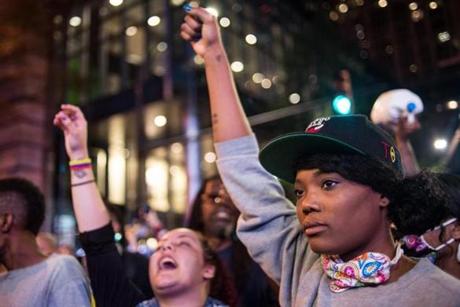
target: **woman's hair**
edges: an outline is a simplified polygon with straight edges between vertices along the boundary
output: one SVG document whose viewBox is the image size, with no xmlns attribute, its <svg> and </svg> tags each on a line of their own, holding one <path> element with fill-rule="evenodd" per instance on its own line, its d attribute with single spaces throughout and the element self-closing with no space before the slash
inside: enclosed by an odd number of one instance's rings
<svg viewBox="0 0 460 307">
<path fill-rule="evenodd" d="M 206 239 L 201 232 L 195 231 L 200 242 L 203 250 L 203 255 L 205 263 L 211 265 L 215 267 L 215 274 L 214 278 L 210 282 L 210 291 L 209 296 L 219 300 L 231 306 L 236 306 L 237 302 L 237 298 L 236 291 L 232 284 L 230 280 L 229 274 L 221 262 L 217 254 L 209 245 Z"/>
<path fill-rule="evenodd" d="M 408 234 L 419 235 L 438 224 L 447 217 L 452 216 L 452 212 L 447 207 L 448 198 L 439 181 L 433 173 L 423 172 L 412 177 L 403 179 L 394 169 L 379 161 L 363 155 L 355 154 L 315 154 L 301 159 L 295 163 L 297 170 L 317 168 L 324 172 L 336 172 L 346 179 L 369 187 L 391 200 L 388 209 L 388 218 L 396 227 L 396 237 Z M 456 196 L 460 196 L 460 191 Z"/>
<path fill-rule="evenodd" d="M 436 175 L 440 182 L 443 189 L 446 193 L 448 197 L 448 202 L 447 204 L 453 216 L 460 219 L 460 176 L 454 174 L 440 173 Z"/>
<path fill-rule="evenodd" d="M 204 232 L 204 223 L 202 213 L 202 198 L 201 198 L 204 193 L 207 183 L 216 180 L 221 180 L 219 176 L 216 175 L 211 177 L 204 180 L 192 204 L 192 207 L 190 217 L 185 226 L 195 231 Z"/>
<path fill-rule="evenodd" d="M 393 220 L 397 227 L 397 234 L 401 236 L 409 234 L 420 235 L 432 228 L 440 224 L 445 220 L 451 217 L 458 217 L 459 192 L 456 189 L 460 188 L 458 177 L 454 186 L 447 178 L 453 175 L 430 173 L 432 172 L 424 171 L 416 175 L 403 180 L 403 187 L 400 192 L 400 197 L 404 202 L 403 206 L 396 208 Z"/>
</svg>

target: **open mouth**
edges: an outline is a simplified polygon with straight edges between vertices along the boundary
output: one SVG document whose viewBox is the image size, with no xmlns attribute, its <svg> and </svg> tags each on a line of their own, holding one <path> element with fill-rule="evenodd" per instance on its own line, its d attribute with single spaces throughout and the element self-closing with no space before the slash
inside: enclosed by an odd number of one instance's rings
<svg viewBox="0 0 460 307">
<path fill-rule="evenodd" d="M 177 268 L 177 264 L 172 258 L 168 257 L 163 257 L 159 262 L 159 270 L 173 270 Z"/>
<path fill-rule="evenodd" d="M 231 219 L 231 218 L 230 214 L 226 211 L 220 211 L 215 214 L 215 220 L 222 221 L 230 221 Z"/>
</svg>

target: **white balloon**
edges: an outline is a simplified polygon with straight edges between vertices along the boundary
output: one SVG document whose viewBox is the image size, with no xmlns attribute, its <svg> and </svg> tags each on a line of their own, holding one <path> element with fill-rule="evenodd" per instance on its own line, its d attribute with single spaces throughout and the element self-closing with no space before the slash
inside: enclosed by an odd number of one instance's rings
<svg viewBox="0 0 460 307">
<path fill-rule="evenodd" d="M 414 122 L 416 115 L 422 112 L 424 107 L 421 98 L 414 93 L 406 89 L 394 89 L 382 93 L 376 100 L 371 111 L 370 117 L 373 122 L 377 124 L 388 125 L 393 125 L 397 123 L 401 116 L 404 116 L 408 118 L 409 123 Z"/>
</svg>

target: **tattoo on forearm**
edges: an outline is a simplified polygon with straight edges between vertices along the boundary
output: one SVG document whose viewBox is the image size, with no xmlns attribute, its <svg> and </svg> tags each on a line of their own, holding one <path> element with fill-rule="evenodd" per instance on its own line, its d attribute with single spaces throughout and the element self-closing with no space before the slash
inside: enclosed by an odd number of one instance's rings
<svg viewBox="0 0 460 307">
<path fill-rule="evenodd" d="M 76 170 L 75 172 L 74 170 L 74 175 L 78 178 L 82 178 L 86 176 L 87 174 L 88 173 L 84 170 Z"/>
<path fill-rule="evenodd" d="M 217 125 L 218 121 L 218 115 L 215 113 L 213 113 L 212 116 L 212 123 L 213 125 Z"/>
</svg>

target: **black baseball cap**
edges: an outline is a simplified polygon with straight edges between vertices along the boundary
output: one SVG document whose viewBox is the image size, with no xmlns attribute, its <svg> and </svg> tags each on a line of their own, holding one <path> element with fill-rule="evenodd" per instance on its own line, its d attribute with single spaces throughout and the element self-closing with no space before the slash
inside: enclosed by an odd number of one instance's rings
<svg viewBox="0 0 460 307">
<path fill-rule="evenodd" d="M 403 173 L 400 154 L 391 136 L 381 128 L 371 123 L 367 117 L 363 115 L 348 115 L 344 116 L 334 116 L 317 118 L 308 125 L 304 132 L 296 132 L 280 136 L 269 142 L 261 151 L 259 156 L 261 163 L 265 169 L 277 177 L 291 183 L 294 183 L 296 174 L 295 163 L 300 157 L 314 154 L 329 153 L 335 154 L 340 153 L 353 153 L 371 157 L 380 161 L 394 169 L 400 174 Z"/>
</svg>

